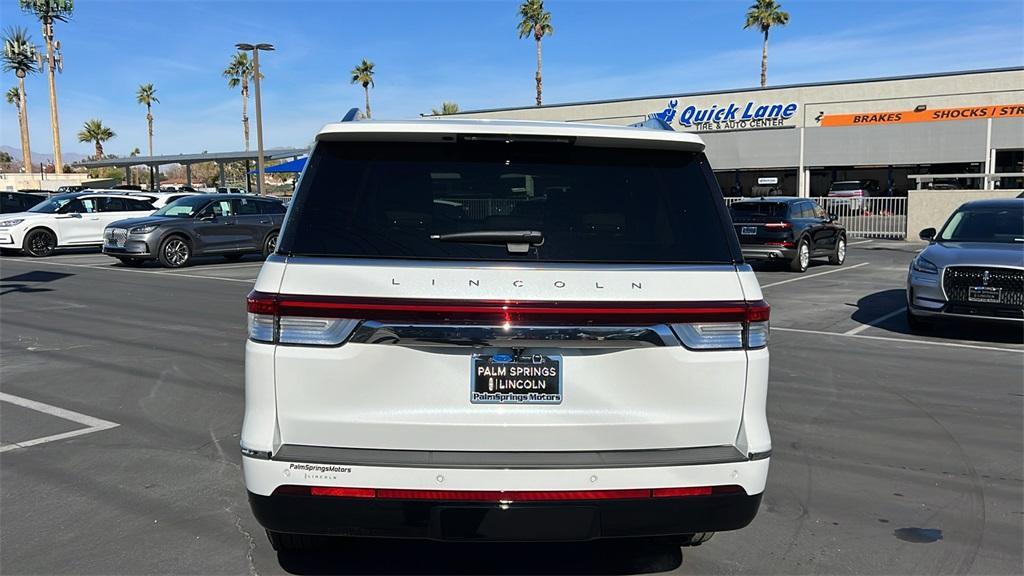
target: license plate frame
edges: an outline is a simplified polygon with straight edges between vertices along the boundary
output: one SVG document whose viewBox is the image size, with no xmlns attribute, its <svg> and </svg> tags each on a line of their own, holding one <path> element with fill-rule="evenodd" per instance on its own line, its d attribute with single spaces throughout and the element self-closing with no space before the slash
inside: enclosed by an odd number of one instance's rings
<svg viewBox="0 0 1024 576">
<path fill-rule="evenodd" d="M 489 404 L 493 405 L 520 404 L 555 405 L 561 404 L 563 399 L 563 360 L 561 355 L 549 354 L 521 354 L 516 357 L 511 354 L 473 354 L 470 363 L 470 380 L 469 384 L 470 402 L 474 404 Z"/>
<path fill-rule="evenodd" d="M 745 235 L 752 236 L 757 235 L 757 226 L 741 226 L 741 235 Z"/>
<path fill-rule="evenodd" d="M 968 301 L 980 303 L 1001 303 L 1001 288 L 986 286 L 973 286 L 969 288 L 968 297 Z"/>
</svg>

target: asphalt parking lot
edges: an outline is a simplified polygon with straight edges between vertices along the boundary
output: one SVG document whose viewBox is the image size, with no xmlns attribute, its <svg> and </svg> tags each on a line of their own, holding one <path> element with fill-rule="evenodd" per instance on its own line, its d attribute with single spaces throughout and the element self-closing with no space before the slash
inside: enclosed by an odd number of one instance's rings
<svg viewBox="0 0 1024 576">
<path fill-rule="evenodd" d="M 903 316 L 905 270 L 919 245 L 887 241 L 855 241 L 842 268 L 816 262 L 805 275 L 761 267 L 757 273 L 773 311 L 771 386 L 768 411 L 775 445 L 768 485 L 758 518 L 745 530 L 719 535 L 701 547 L 683 549 L 624 544 L 466 545 L 428 543 L 350 542 L 311 556 L 277 555 L 250 514 L 241 478 L 238 445 L 243 396 L 244 299 L 262 263 L 251 258 L 231 263 L 211 258 L 183 270 L 129 269 L 96 252 L 65 253 L 46 259 L 2 257 L 0 270 L 0 571 L 9 574 L 211 574 L 676 573 L 680 574 L 801 573 L 1021 574 L 1024 513 L 1024 346 L 1019 329 L 947 327 L 929 336 L 910 333 Z"/>
</svg>

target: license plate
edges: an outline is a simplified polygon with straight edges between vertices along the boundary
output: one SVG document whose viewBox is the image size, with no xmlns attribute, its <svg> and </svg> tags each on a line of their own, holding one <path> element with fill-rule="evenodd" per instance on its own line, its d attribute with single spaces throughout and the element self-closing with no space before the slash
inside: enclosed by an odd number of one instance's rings
<svg viewBox="0 0 1024 576">
<path fill-rule="evenodd" d="M 1001 288 L 988 287 L 982 286 L 970 287 L 968 297 L 969 301 L 989 303 L 999 303 L 1001 295 Z"/>
<path fill-rule="evenodd" d="M 753 226 L 745 226 L 741 228 L 741 235 L 757 235 L 757 228 Z"/>
<path fill-rule="evenodd" d="M 473 355 L 472 360 L 471 389 L 471 403 L 478 404 L 560 404 L 562 400 L 561 356 L 534 354 L 524 354 L 516 358 L 510 354 L 495 354 L 493 355 Z"/>
</svg>

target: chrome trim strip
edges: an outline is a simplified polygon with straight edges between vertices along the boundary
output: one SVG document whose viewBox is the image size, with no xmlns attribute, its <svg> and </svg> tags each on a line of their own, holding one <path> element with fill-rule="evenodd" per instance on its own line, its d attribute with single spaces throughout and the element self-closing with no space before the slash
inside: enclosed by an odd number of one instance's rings
<svg viewBox="0 0 1024 576">
<path fill-rule="evenodd" d="M 506 469 L 575 469 L 610 468 L 664 467 L 744 462 L 748 460 L 735 446 L 721 446 L 668 449 L 605 451 L 537 452 L 493 452 L 392 450 L 344 448 L 292 445 L 282 445 L 272 459 L 276 461 L 365 466 L 409 468 Z"/>
<path fill-rule="evenodd" d="M 621 327 L 605 326 L 507 326 L 397 324 L 383 323 L 376 321 L 365 321 L 353 332 L 348 341 L 354 343 L 395 345 L 409 347 L 559 347 L 613 349 L 627 349 L 668 346 L 677 346 L 681 343 L 669 326 L 664 324 L 648 326 Z"/>
</svg>

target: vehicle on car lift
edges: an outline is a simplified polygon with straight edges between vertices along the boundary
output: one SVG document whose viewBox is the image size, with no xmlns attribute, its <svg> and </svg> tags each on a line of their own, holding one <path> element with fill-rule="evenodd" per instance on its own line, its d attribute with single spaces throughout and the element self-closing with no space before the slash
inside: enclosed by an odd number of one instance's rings
<svg viewBox="0 0 1024 576">
<path fill-rule="evenodd" d="M 798 272 L 806 271 L 812 258 L 828 258 L 830 264 L 841 265 L 846 260 L 847 240 L 845 227 L 839 223 L 835 215 L 827 214 L 815 201 L 805 198 L 773 197 L 733 202 L 730 207 L 734 227 L 738 236 L 744 258 L 748 260 L 767 260 L 788 263 L 791 270 Z"/>
<path fill-rule="evenodd" d="M 930 242 L 911 263 L 907 277 L 907 320 L 912 329 L 926 329 L 934 322 L 946 319 L 991 321 L 1024 324 L 1024 199 L 1012 198 L 971 201 L 962 205 L 953 213 L 940 230 L 926 228 L 920 232 L 920 238 Z"/>
<path fill-rule="evenodd" d="M 771 446 L 765 411 L 768 374 L 768 306 L 742 254 L 699 136 L 680 132 L 566 123 L 426 120 L 402 122 L 341 122 L 321 130 L 287 216 L 278 249 L 264 264 L 249 300 L 245 412 L 241 443 L 244 477 L 253 511 L 277 549 L 303 547 L 315 535 L 486 541 L 566 541 L 625 537 L 666 538 L 678 544 L 700 544 L 713 532 L 742 528 L 754 518 L 765 486 Z"/>
</svg>

